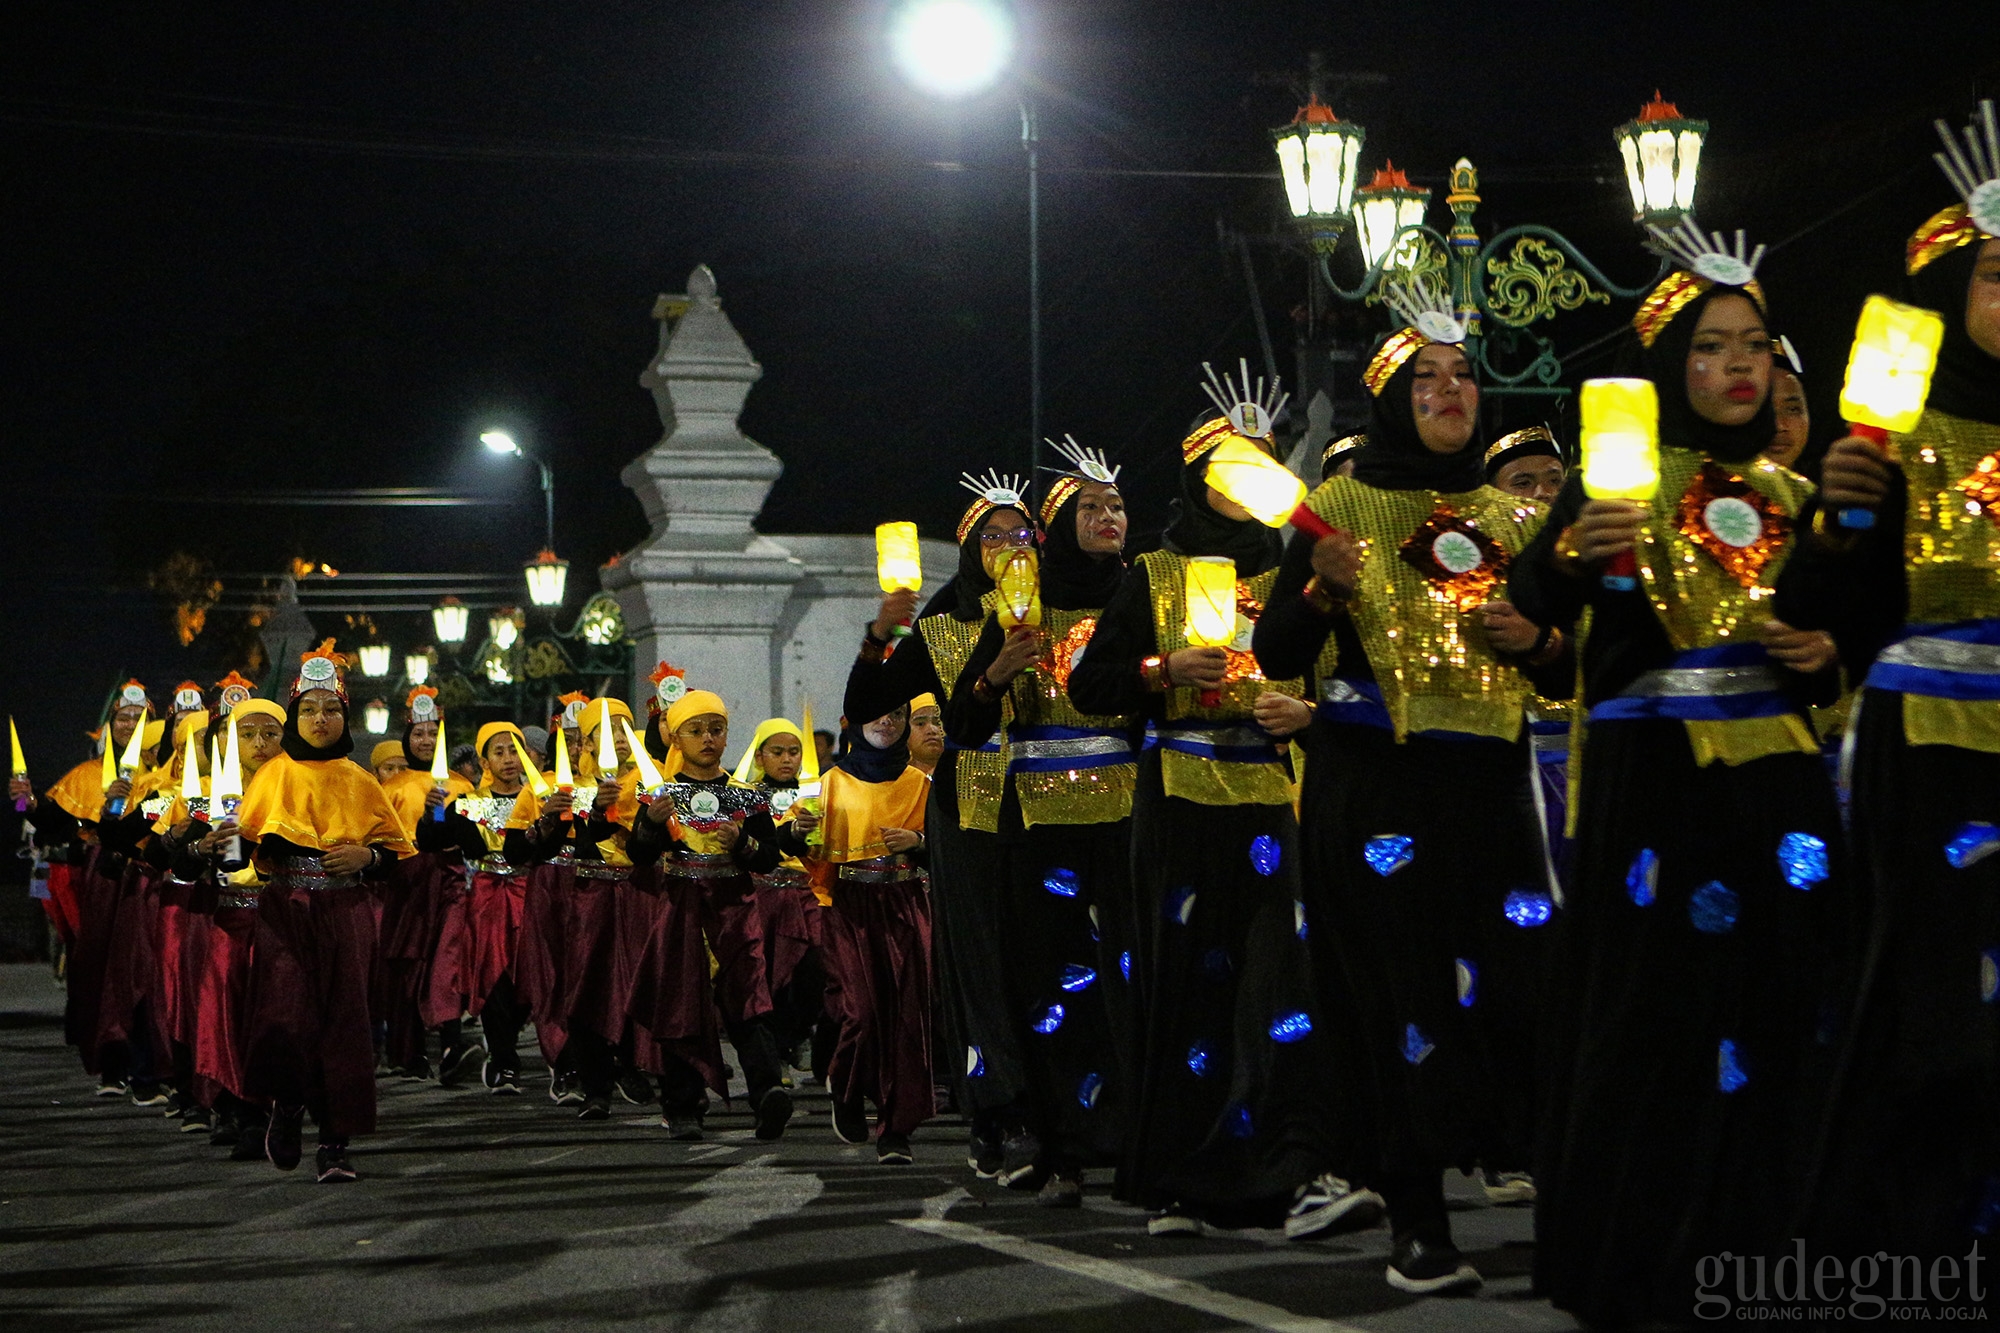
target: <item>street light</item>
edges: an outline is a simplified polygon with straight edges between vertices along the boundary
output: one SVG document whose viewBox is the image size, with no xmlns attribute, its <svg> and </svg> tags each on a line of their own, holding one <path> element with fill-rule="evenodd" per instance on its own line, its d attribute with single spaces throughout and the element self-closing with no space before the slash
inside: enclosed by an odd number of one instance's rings
<svg viewBox="0 0 2000 1333">
<path fill-rule="evenodd" d="M 363 720 L 364 730 L 371 734 L 386 734 L 390 724 L 390 710 L 386 701 L 378 698 L 369 701 L 365 706 Z"/>
<path fill-rule="evenodd" d="M 568 562 L 558 557 L 552 550 L 544 549 L 523 566 L 531 604 L 548 609 L 561 606 L 565 597 Z"/>
<path fill-rule="evenodd" d="M 432 611 L 434 629 L 439 642 L 447 644 L 463 644 L 468 631 L 470 610 L 454 596 L 447 595 Z"/>
<path fill-rule="evenodd" d="M 1701 149 L 1708 129 L 1707 122 L 1684 118 L 1673 103 L 1665 102 L 1657 90 L 1653 100 L 1641 108 L 1637 118 L 1613 131 L 1624 165 L 1636 221 L 1670 228 L 1692 210 Z"/>
<path fill-rule="evenodd" d="M 496 647 L 503 651 L 510 650 L 519 637 L 520 613 L 515 607 L 503 607 L 490 614 L 488 624 L 489 636 Z"/>
<path fill-rule="evenodd" d="M 969 96 L 988 90 L 998 81 L 1013 55 L 1014 31 L 1010 15 L 1002 6 L 982 0 L 914 0 L 901 6 L 891 17 L 889 39 L 894 62 L 913 85 L 933 95 L 950 98 Z"/>
<path fill-rule="evenodd" d="M 921 91 L 944 98 L 963 98 L 989 90 L 1001 81 L 1016 54 L 1016 29 L 1011 9 L 995 0 L 906 0 L 891 12 L 887 39 L 892 61 L 907 80 Z M 1024 91 L 1016 91 L 1028 180 L 1030 396 L 1030 478 L 1039 478 L 1042 441 L 1042 361 L 1039 217 L 1038 119 L 1036 106 Z"/>
<path fill-rule="evenodd" d="M 412 687 L 426 684 L 430 673 L 430 659 L 427 652 L 417 651 L 405 655 L 404 662 L 404 675 Z"/>
<path fill-rule="evenodd" d="M 392 652 L 389 644 L 377 641 L 364 644 L 358 649 L 361 674 L 366 677 L 384 677 L 389 674 L 392 657 Z"/>
<path fill-rule="evenodd" d="M 1341 120 L 1313 94 L 1289 124 L 1272 131 L 1291 214 L 1316 251 L 1331 255 L 1346 227 L 1355 191 L 1358 157 L 1366 133 L 1360 126 Z"/>
<path fill-rule="evenodd" d="M 1354 212 L 1355 235 L 1363 250 L 1364 261 L 1371 269 L 1394 250 L 1389 266 L 1401 269 L 1410 267 L 1423 240 L 1417 233 L 1405 234 L 1399 243 L 1396 239 L 1401 230 L 1422 225 L 1431 191 L 1414 186 L 1403 172 L 1388 162 L 1374 174 L 1368 185 L 1356 191 Z"/>
<path fill-rule="evenodd" d="M 479 439 L 486 448 L 496 454 L 516 457 L 533 463 L 538 467 L 545 504 L 545 547 L 553 549 L 553 473 L 548 463 L 539 456 L 525 451 L 507 430 L 495 428 L 482 431 Z"/>
</svg>

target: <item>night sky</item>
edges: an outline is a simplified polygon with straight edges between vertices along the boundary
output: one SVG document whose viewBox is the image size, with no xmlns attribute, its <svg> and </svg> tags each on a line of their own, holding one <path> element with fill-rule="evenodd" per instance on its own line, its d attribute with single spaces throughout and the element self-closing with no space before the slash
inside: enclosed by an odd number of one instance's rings
<svg viewBox="0 0 2000 1333">
<path fill-rule="evenodd" d="M 162 694 L 186 674 L 210 682 L 231 666 L 228 614 L 183 650 L 145 574 L 178 551 L 229 575 L 275 571 L 294 555 L 359 570 L 510 572 L 541 543 L 533 469 L 482 452 L 477 430 L 501 422 L 557 462 L 557 547 L 573 561 L 571 614 L 595 585 L 593 567 L 646 531 L 616 472 L 659 436 L 652 402 L 635 380 L 655 345 L 652 302 L 708 262 L 729 313 L 766 369 L 742 425 L 786 463 L 761 522 L 766 531 L 852 531 L 906 516 L 943 536 L 962 507 L 958 470 L 1024 466 L 1027 432 L 1025 189 L 1012 93 L 942 107 L 902 87 L 884 56 L 880 3 L 539 4 L 405 2 L 327 6 L 51 4 L 11 14 L 0 46 L 6 392 L 0 403 L 8 640 L 0 659 L 0 708 L 18 716 L 39 785 L 77 759 L 111 685 L 135 672 Z M 1610 135 L 1656 88 L 1711 126 L 1697 203 L 1702 220 L 1775 245 L 1763 271 L 1778 327 L 1801 347 L 1823 438 L 1859 298 L 1895 286 L 1903 235 L 1951 196 L 1929 159 L 1933 115 L 1959 122 L 2000 73 L 1987 33 L 1903 4 L 1385 6 L 1188 0 L 1178 3 L 1029 3 L 1022 61 L 1042 110 L 1047 431 L 1070 433 L 1124 461 L 1138 536 L 1158 530 L 1204 359 L 1261 358 L 1240 260 L 1218 244 L 1218 225 L 1260 237 L 1284 233 L 1267 130 L 1290 118 L 1308 50 L 1323 50 L 1337 112 L 1367 127 L 1364 170 L 1388 157 L 1435 191 L 1430 222 L 1444 227 L 1443 172 L 1463 153 L 1482 169 L 1481 233 L 1528 220 L 1556 225 L 1626 284 L 1648 275 Z M 314 512 L 161 503 L 201 491 L 432 485 L 515 496 L 515 508 Z M 1254 247 L 1262 303 L 1286 374 L 1307 273 L 1295 252 Z M 1565 348 L 1630 314 L 1622 304 L 1555 332 Z M 399 645 L 431 637 L 415 617 L 384 625 Z M 1351 247 L 1337 262 L 1343 282 L 1360 276 Z"/>
</svg>

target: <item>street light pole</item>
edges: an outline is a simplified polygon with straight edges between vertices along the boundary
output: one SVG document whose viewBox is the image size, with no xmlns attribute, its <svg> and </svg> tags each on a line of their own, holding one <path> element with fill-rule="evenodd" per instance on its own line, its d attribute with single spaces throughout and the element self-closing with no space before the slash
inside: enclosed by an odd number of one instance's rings
<svg viewBox="0 0 2000 1333">
<path fill-rule="evenodd" d="M 545 549 L 554 550 L 553 529 L 553 476 L 551 466 L 537 454 L 532 459 L 539 468 L 541 484 L 545 503 Z"/>
<path fill-rule="evenodd" d="M 1022 143 L 1026 156 L 1027 176 L 1029 275 L 1030 407 L 1030 488 L 1040 486 L 1042 435 L 1042 373 L 1041 288 L 1039 254 L 1039 194 L 1037 110 L 1031 98 L 1024 95 L 1019 103 L 1022 127 Z"/>
</svg>

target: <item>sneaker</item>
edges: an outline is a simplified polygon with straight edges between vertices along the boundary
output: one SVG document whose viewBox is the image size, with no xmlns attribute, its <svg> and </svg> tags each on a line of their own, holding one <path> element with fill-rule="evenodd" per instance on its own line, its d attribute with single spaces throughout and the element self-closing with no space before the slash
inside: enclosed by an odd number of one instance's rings
<svg viewBox="0 0 2000 1333">
<path fill-rule="evenodd" d="M 280 1170 L 289 1171 L 297 1167 L 301 1159 L 301 1125 L 304 1112 L 303 1106 L 274 1106 L 269 1120 L 264 1143 L 265 1154 L 270 1162 Z"/>
<path fill-rule="evenodd" d="M 344 1146 L 321 1144 L 316 1153 L 316 1178 L 318 1183 L 346 1183 L 358 1180 L 358 1174 L 350 1163 Z"/>
<path fill-rule="evenodd" d="M 521 1095 L 522 1091 L 519 1080 L 518 1072 L 509 1068 L 494 1068 L 490 1063 L 482 1075 L 482 1080 L 489 1093 L 496 1095 Z"/>
<path fill-rule="evenodd" d="M 552 1071 L 550 1075 L 549 1097 L 558 1105 L 580 1104 L 586 1100 L 576 1073 L 559 1073 Z"/>
<path fill-rule="evenodd" d="M 865 1109 L 859 1100 L 852 1103 L 834 1102 L 831 1109 L 831 1120 L 837 1138 L 844 1144 L 859 1145 L 867 1142 L 869 1135 Z"/>
<path fill-rule="evenodd" d="M 1051 1175 L 1036 1197 L 1037 1205 L 1045 1208 L 1074 1209 L 1081 1207 L 1083 1194 L 1081 1172 L 1059 1172 Z"/>
<path fill-rule="evenodd" d="M 130 1087 L 126 1082 L 113 1078 L 106 1078 L 101 1080 L 93 1095 L 102 1098 L 122 1097 L 130 1091 Z"/>
<path fill-rule="evenodd" d="M 877 1138 L 878 1165 L 911 1165 L 914 1159 L 908 1135 L 884 1130 Z"/>
<path fill-rule="evenodd" d="M 183 1114 L 179 1127 L 180 1133 L 210 1133 L 214 1127 L 215 1119 L 209 1108 L 192 1104 Z"/>
<path fill-rule="evenodd" d="M 210 1147 L 234 1147 L 242 1138 L 242 1128 L 234 1113 L 225 1112 L 215 1114 L 209 1137 Z"/>
<path fill-rule="evenodd" d="M 785 1127 L 793 1112 L 792 1096 L 783 1087 L 774 1087 L 768 1090 L 758 1102 L 755 1112 L 755 1137 L 761 1141 L 773 1141 L 782 1137 Z"/>
<path fill-rule="evenodd" d="M 1349 1231 L 1369 1229 L 1378 1224 L 1386 1211 L 1383 1198 L 1372 1190 L 1356 1188 L 1340 1177 L 1327 1172 L 1298 1189 L 1283 1228 L 1288 1239 L 1303 1239 L 1330 1229 Z"/>
<path fill-rule="evenodd" d="M 449 1088 L 457 1086 L 481 1068 L 487 1059 L 486 1049 L 476 1044 L 469 1044 L 444 1051 L 439 1064 L 438 1079 L 441 1086 Z"/>
<path fill-rule="evenodd" d="M 1429 1243 L 1411 1236 L 1397 1239 L 1384 1275 L 1390 1286 L 1404 1292 L 1421 1295 L 1463 1294 L 1476 1290 L 1484 1283 L 1482 1277 L 1463 1257 L 1451 1242 Z"/>
<path fill-rule="evenodd" d="M 1003 1141 L 1001 1167 L 996 1178 L 1000 1184 L 1009 1188 L 1034 1189 L 1040 1186 L 1042 1144 L 1035 1135 L 1024 1129 L 1007 1135 Z"/>
<path fill-rule="evenodd" d="M 165 1107 L 170 1099 L 170 1090 L 158 1083 L 134 1081 L 130 1086 L 130 1094 L 133 1105 L 143 1107 Z"/>
<path fill-rule="evenodd" d="M 615 1086 L 619 1096 L 631 1105 L 646 1106 L 653 1104 L 658 1100 L 653 1084 L 646 1074 L 633 1068 L 622 1073 Z"/>
<path fill-rule="evenodd" d="M 576 1119 L 584 1121 L 602 1121 L 610 1118 L 610 1103 L 607 1097 L 595 1096 L 582 1099 L 582 1107 L 577 1113 Z"/>
<path fill-rule="evenodd" d="M 661 1125 L 667 1132 L 668 1140 L 678 1142 L 695 1142 L 703 1139 L 703 1121 L 699 1114 L 692 1112 L 670 1113 L 662 1115 Z"/>
<path fill-rule="evenodd" d="M 969 1135 L 967 1164 L 979 1180 L 992 1180 L 998 1176 L 1003 1162 L 1002 1145 L 999 1140 L 983 1135 L 975 1128 Z"/>
<path fill-rule="evenodd" d="M 394 1072 L 398 1080 L 408 1082 L 424 1082 L 432 1079 L 433 1073 L 428 1058 L 420 1058 Z"/>
<path fill-rule="evenodd" d="M 239 1124 L 238 1137 L 229 1154 L 229 1160 L 239 1162 L 265 1160 L 267 1156 L 268 1117 L 252 1116 Z"/>
<path fill-rule="evenodd" d="M 193 1101 L 178 1090 L 170 1091 L 162 1109 L 163 1118 L 176 1119 L 183 1117 L 194 1105 Z"/>
<path fill-rule="evenodd" d="M 1483 1184 L 1484 1192 L 1489 1204 L 1500 1207 L 1530 1205 L 1536 1200 L 1536 1189 L 1532 1176 L 1525 1172 L 1494 1172 L 1489 1170 L 1484 1173 Z"/>
<path fill-rule="evenodd" d="M 1204 1225 L 1199 1217 L 1183 1205 L 1174 1204 L 1156 1214 L 1147 1221 L 1148 1236 L 1163 1237 L 1198 1237 L 1204 1233 Z"/>
</svg>

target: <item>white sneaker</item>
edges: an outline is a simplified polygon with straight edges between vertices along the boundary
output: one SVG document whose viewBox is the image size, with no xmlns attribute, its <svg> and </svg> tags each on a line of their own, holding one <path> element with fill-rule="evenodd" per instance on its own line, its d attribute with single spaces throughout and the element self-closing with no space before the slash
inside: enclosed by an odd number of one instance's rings
<svg viewBox="0 0 2000 1333">
<path fill-rule="evenodd" d="M 1147 1228 L 1149 1236 L 1201 1236 L 1205 1230 L 1201 1219 L 1177 1203 L 1148 1219 Z"/>
<path fill-rule="evenodd" d="M 1531 1175 L 1525 1172 L 1497 1172 L 1486 1171 L 1483 1178 L 1484 1193 L 1490 1205 L 1499 1207 L 1528 1205 L 1533 1203 L 1537 1197 L 1535 1184 Z"/>
<path fill-rule="evenodd" d="M 1303 1239 L 1339 1225 L 1341 1230 L 1361 1230 L 1371 1228 L 1380 1222 L 1386 1211 L 1384 1199 L 1372 1190 L 1355 1188 L 1347 1181 L 1328 1172 L 1299 1187 L 1283 1228 L 1288 1239 Z"/>
</svg>

